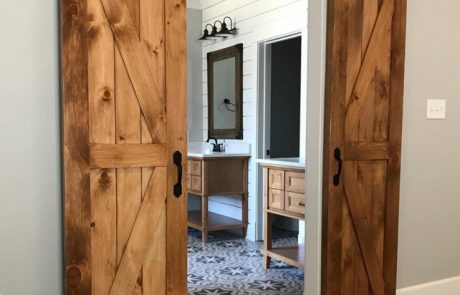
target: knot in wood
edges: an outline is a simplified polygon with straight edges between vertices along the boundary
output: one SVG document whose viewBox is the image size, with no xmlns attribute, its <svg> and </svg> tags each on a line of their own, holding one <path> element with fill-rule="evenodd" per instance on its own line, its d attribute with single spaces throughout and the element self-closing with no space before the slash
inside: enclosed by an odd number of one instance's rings
<svg viewBox="0 0 460 295">
<path fill-rule="evenodd" d="M 109 90 L 105 90 L 103 94 L 103 98 L 102 96 L 103 101 L 110 101 L 111 99 L 111 92 Z"/>
<path fill-rule="evenodd" d="M 82 274 L 80 268 L 76 266 L 70 266 L 67 270 L 66 275 L 66 279 L 67 283 L 70 287 L 75 288 L 79 286 L 82 278 Z"/>
<path fill-rule="evenodd" d="M 98 182 L 100 186 L 101 189 L 105 191 L 110 187 L 111 183 L 111 177 L 107 171 L 105 169 L 101 174 L 100 178 Z"/>
</svg>

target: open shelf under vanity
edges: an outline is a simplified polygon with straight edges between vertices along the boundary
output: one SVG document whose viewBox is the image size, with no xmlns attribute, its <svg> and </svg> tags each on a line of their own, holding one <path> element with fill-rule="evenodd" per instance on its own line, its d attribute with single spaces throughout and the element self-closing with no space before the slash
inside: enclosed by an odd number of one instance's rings
<svg viewBox="0 0 460 295">
<path fill-rule="evenodd" d="M 264 246 L 261 251 L 264 256 L 264 268 L 269 269 L 272 258 L 286 263 L 299 268 L 304 268 L 305 259 L 304 250 L 305 252 L 304 244 L 288 245 L 277 246 L 273 245 L 272 228 L 272 220 L 274 216 L 281 216 L 303 221 L 305 220 L 305 168 L 298 165 L 287 165 L 282 162 L 278 163 L 275 161 L 268 161 L 266 162 L 261 162 L 264 180 L 263 184 L 264 204 Z"/>
<path fill-rule="evenodd" d="M 211 212 L 208 212 L 207 225 L 207 230 L 210 231 L 226 230 L 231 229 L 246 228 L 248 224 L 243 222 L 243 221 L 219 214 Z M 202 217 L 203 216 L 202 211 L 188 211 L 188 226 L 195 229 L 200 230 L 203 228 Z"/>
<path fill-rule="evenodd" d="M 213 231 L 233 229 L 242 229 L 242 237 L 246 238 L 248 223 L 248 162 L 249 156 L 233 155 L 224 154 L 193 157 L 189 153 L 187 171 L 187 182 L 188 192 L 193 196 L 199 197 L 201 205 L 201 210 L 188 211 L 188 226 L 202 232 L 202 237 L 203 243 L 207 243 L 208 232 Z M 209 196 L 229 196 L 241 199 L 241 220 L 236 219 L 220 214 L 208 211 Z"/>
<path fill-rule="evenodd" d="M 304 269 L 304 261 L 305 251 L 304 244 L 298 244 L 300 245 L 285 246 L 277 247 L 273 247 L 269 250 L 263 249 L 262 254 L 281 261 L 299 268 Z"/>
</svg>

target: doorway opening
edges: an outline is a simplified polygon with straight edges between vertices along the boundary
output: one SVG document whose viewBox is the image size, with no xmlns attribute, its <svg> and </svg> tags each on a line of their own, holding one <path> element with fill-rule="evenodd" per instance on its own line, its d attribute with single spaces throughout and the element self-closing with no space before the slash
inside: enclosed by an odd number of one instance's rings
<svg viewBox="0 0 460 295">
<path fill-rule="evenodd" d="M 260 131 L 264 136 L 262 144 L 264 153 L 263 158 L 292 158 L 299 157 L 300 153 L 301 107 L 301 75 L 302 53 L 302 37 L 297 34 L 295 35 L 269 41 L 260 44 L 261 56 L 263 63 L 261 66 L 261 74 L 263 74 L 263 80 L 261 80 L 261 87 L 262 93 L 259 94 L 259 99 L 263 108 L 261 119 L 263 123 L 259 125 Z"/>
<path fill-rule="evenodd" d="M 295 4 L 273 4 L 273 14 L 281 13 L 279 19 L 266 19 L 263 13 L 267 8 L 259 2 L 255 5 L 240 7 L 227 1 L 225 7 L 218 4 L 209 8 L 188 10 L 188 29 L 190 33 L 188 43 L 188 119 L 189 124 L 188 163 L 188 278 L 189 294 L 303 294 L 304 289 L 303 228 L 299 228 L 299 221 L 304 219 L 304 164 L 299 161 L 303 154 L 301 121 L 306 112 L 300 111 L 305 105 L 305 90 L 302 85 L 306 64 L 301 54 L 305 52 L 306 20 L 306 8 L 298 11 L 300 22 L 293 22 L 281 11 L 290 10 L 295 14 L 297 8 L 306 6 L 307 1 L 300 1 Z M 236 13 L 229 16 L 237 21 L 245 14 L 253 22 L 266 22 L 264 29 L 245 26 L 245 21 L 233 23 L 237 28 L 236 34 L 227 38 L 198 41 L 207 25 L 207 17 L 230 7 Z M 275 189 L 258 171 L 266 169 L 276 172 L 264 160 L 270 160 L 270 156 L 260 155 L 259 149 L 272 150 L 271 156 L 279 160 L 294 161 L 281 163 L 279 183 L 283 185 Z M 268 187 L 274 193 L 286 193 L 288 205 L 284 207 L 285 199 L 279 201 L 281 214 L 270 213 L 270 218 L 261 218 L 269 208 L 263 205 L 269 201 Z M 262 96 L 261 85 L 267 85 L 266 108 L 259 108 Z M 284 187 L 285 177 L 300 185 L 294 187 Z M 267 134 L 263 142 L 259 140 L 261 130 Z M 286 22 L 286 26 L 277 26 L 281 18 Z M 265 72 L 261 68 L 270 69 L 270 76 Z"/>
</svg>

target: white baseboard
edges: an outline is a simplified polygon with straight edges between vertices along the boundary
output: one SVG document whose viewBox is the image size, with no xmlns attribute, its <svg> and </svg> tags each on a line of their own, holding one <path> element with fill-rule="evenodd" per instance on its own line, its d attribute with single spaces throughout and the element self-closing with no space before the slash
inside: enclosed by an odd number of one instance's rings
<svg viewBox="0 0 460 295">
<path fill-rule="evenodd" d="M 398 290 L 397 293 L 399 295 L 459 295 L 460 293 L 460 276 L 456 277 L 438 281 L 428 283 Z"/>
</svg>

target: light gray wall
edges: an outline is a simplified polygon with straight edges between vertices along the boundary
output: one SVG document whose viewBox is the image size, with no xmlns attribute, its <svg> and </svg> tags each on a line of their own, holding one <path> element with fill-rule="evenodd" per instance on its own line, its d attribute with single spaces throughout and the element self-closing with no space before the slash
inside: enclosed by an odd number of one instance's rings
<svg viewBox="0 0 460 295">
<path fill-rule="evenodd" d="M 4 295 L 19 295 L 26 294 L 49 295 L 62 294 L 62 241 L 60 165 L 59 119 L 58 30 L 58 1 L 54 0 L 31 1 L 27 0 L 2 1 L 0 35 L 2 39 L 0 46 L 0 212 L 0 293 Z"/>
<path fill-rule="evenodd" d="M 187 82 L 188 110 L 188 131 L 189 141 L 203 141 L 203 133 L 202 102 L 202 43 L 196 40 L 202 35 L 202 14 L 201 10 L 188 8 L 187 11 L 187 74 L 188 75 Z"/>
<path fill-rule="evenodd" d="M 403 287 L 460 275 L 460 146 L 460 19 L 458 15 L 460 8 L 460 0 L 408 0 L 408 11 L 405 90 L 401 189 L 399 261 L 398 287 Z M 429 98 L 447 99 L 447 119 L 443 121 L 427 121 L 426 116 L 426 101 Z"/>
</svg>

